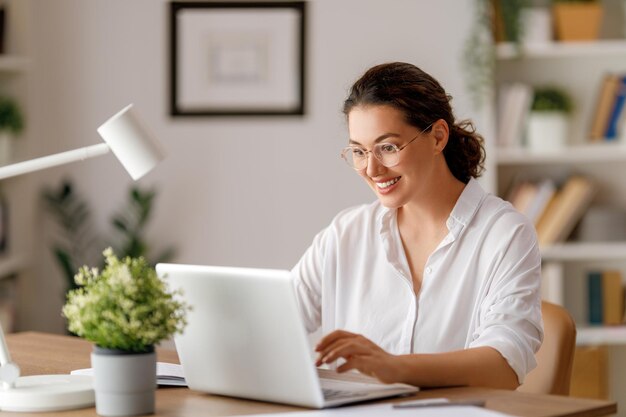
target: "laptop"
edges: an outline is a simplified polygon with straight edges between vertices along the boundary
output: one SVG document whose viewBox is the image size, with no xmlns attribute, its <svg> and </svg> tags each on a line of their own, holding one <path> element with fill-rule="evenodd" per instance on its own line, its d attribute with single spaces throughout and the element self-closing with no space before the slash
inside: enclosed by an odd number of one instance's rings
<svg viewBox="0 0 626 417">
<path fill-rule="evenodd" d="M 187 317 L 188 324 L 182 335 L 175 336 L 175 343 L 188 385 L 191 389 L 214 394 L 315 408 L 323 408 L 418 392 L 418 388 L 402 384 L 383 384 L 374 379 L 356 373 L 338 374 L 332 371 L 316 369 L 297 301 L 289 271 L 283 270 L 168 264 L 161 263 L 156 266 L 157 274 L 167 282 L 171 289 L 182 289 L 182 297 L 192 308 Z"/>
</svg>

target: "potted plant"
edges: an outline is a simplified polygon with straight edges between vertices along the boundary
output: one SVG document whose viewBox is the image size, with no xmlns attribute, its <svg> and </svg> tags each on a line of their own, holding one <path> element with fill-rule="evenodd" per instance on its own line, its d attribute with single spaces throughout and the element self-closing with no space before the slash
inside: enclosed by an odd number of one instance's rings
<svg viewBox="0 0 626 417">
<path fill-rule="evenodd" d="M 527 145 L 530 149 L 540 151 L 561 149 L 565 144 L 567 139 L 568 121 L 568 117 L 572 110 L 572 101 L 569 95 L 564 91 L 555 87 L 544 87 L 535 89 L 527 126 Z"/>
<path fill-rule="evenodd" d="M 67 318 L 69 331 L 96 344 L 91 356 L 94 373 L 94 383 L 97 413 L 104 416 L 124 416 L 154 413 L 156 378 L 156 361 L 154 345 L 182 331 L 186 323 L 185 316 L 189 306 L 176 298 L 177 292 L 169 292 L 166 285 L 143 257 L 118 259 L 110 247 L 104 251 L 105 265 L 102 271 L 84 265 L 74 277 L 79 287 L 69 292 L 66 304 L 63 308 L 63 315 Z"/>
<path fill-rule="evenodd" d="M 601 3 L 596 0 L 553 0 L 553 10 L 556 38 L 561 41 L 577 41 L 594 40 L 598 38 L 600 30 L 600 25 L 602 20 L 603 10 Z"/>
<path fill-rule="evenodd" d="M 4 96 L 0 96 L 0 165 L 5 165 L 11 162 L 14 138 L 23 131 L 24 125 L 22 113 L 20 108 L 16 101 L 12 98 Z"/>
</svg>

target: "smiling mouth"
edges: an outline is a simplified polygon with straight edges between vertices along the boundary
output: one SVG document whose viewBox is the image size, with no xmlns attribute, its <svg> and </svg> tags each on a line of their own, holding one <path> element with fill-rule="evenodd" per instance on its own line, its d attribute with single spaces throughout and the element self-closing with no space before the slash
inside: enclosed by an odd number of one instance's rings
<svg viewBox="0 0 626 417">
<path fill-rule="evenodd" d="M 393 179 L 385 182 L 376 182 L 377 187 L 381 189 L 385 189 L 393 185 L 398 182 L 401 177 L 397 177 Z"/>
</svg>

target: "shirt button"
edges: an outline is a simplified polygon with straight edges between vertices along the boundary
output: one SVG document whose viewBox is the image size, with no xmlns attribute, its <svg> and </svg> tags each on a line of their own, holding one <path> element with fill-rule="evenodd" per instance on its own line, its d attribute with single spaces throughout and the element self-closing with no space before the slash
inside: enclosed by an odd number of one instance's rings
<svg viewBox="0 0 626 417">
<path fill-rule="evenodd" d="M 432 272 L 432 268 L 431 267 L 427 267 L 425 270 L 426 273 L 429 274 Z"/>
<path fill-rule="evenodd" d="M 450 219 L 449 218 L 446 222 L 447 227 L 450 228 L 453 226 L 453 221 Z"/>
</svg>

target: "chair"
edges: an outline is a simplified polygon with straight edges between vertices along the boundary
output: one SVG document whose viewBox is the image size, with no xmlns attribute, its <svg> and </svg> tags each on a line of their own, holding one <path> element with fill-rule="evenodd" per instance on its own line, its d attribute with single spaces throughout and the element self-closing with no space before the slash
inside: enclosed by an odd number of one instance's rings
<svg viewBox="0 0 626 417">
<path fill-rule="evenodd" d="M 517 389 L 523 392 L 562 395 L 569 395 L 570 383 L 575 348 L 576 334 L 575 322 L 565 308 L 542 300 L 542 312 L 544 324 L 544 341 L 536 355 L 537 367 L 528 374 L 523 385 Z"/>
</svg>

